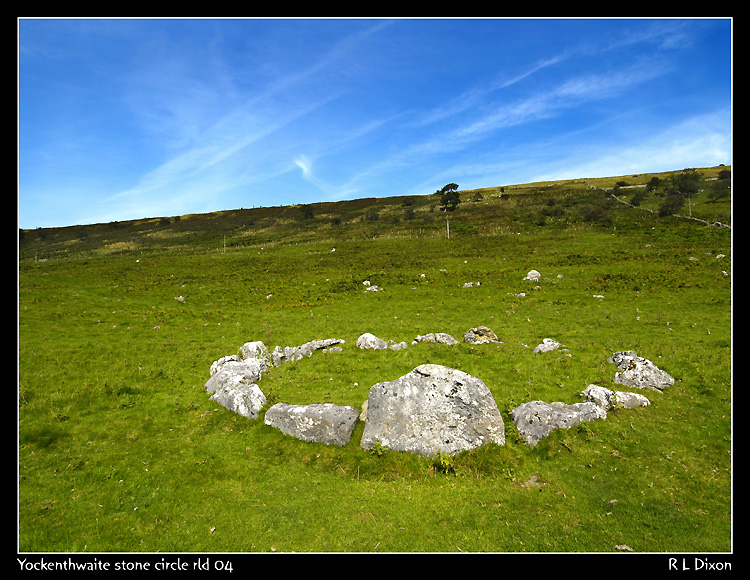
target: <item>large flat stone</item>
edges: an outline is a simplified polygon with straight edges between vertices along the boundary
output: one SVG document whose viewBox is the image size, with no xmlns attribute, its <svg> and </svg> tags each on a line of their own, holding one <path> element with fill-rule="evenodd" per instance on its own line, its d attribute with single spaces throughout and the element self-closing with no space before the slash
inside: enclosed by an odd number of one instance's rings
<svg viewBox="0 0 750 580">
<path fill-rule="evenodd" d="M 605 419 L 607 415 L 606 411 L 594 402 L 577 403 L 569 405 L 560 405 L 539 401 L 531 401 L 520 405 L 512 411 L 511 415 L 517 429 L 530 446 L 534 446 L 542 439 L 558 428 L 571 428 L 585 421 L 600 419 Z"/>
<path fill-rule="evenodd" d="M 347 406 L 339 406 L 329 403 L 298 405 L 279 403 L 269 408 L 264 419 L 265 424 L 276 428 L 286 434 L 305 441 L 337 445 L 347 445 L 359 416 L 359 411 L 353 407 Z"/>
</svg>

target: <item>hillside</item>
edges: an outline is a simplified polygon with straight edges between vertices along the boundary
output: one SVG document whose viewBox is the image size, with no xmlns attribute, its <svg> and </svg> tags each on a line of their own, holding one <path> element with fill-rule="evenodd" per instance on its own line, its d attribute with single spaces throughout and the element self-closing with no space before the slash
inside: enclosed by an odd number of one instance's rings
<svg viewBox="0 0 750 580">
<path fill-rule="evenodd" d="M 669 195 L 644 188 L 653 175 L 630 176 L 508 186 L 461 192 L 462 203 L 450 214 L 441 211 L 435 195 L 240 210 L 21 232 L 18 280 L 18 548 L 24 552 L 136 553 L 217 552 L 241 574 L 239 554 L 250 552 L 608 552 L 665 553 L 709 552 L 725 561 L 733 539 L 732 230 L 659 213 Z M 362 411 L 374 385 L 398 379 L 424 364 L 442 365 L 483 381 L 503 418 L 504 442 L 433 459 L 381 446 L 362 447 L 367 421 L 359 420 L 345 446 L 298 440 L 264 421 L 272 405 L 330 403 Z M 512 413 L 532 400 L 573 405 L 589 385 L 611 386 L 616 368 L 609 359 L 616 353 L 633 350 L 675 379 L 667 390 L 640 389 L 650 402 L 646 407 L 609 409 L 607 416 L 555 431 L 530 447 Z M 214 362 L 237 353 L 249 341 L 261 341 L 271 353 L 331 338 L 342 347 L 266 369 L 257 383 L 267 402 L 253 420 L 211 399 L 206 387 Z M 718 179 L 719 168 L 700 169 L 700 189 L 678 213 L 730 224 L 731 199 Z M 371 350 L 356 345 L 366 332 L 406 348 Z M 481 326 L 489 327 L 499 341 L 480 345 L 465 340 L 466 331 Z M 430 333 L 445 333 L 457 339 L 452 345 L 414 340 Z M 548 338 L 565 348 L 534 352 Z"/>
<path fill-rule="evenodd" d="M 314 203 L 304 207 L 300 205 L 235 209 L 202 214 L 156 217 L 125 221 L 54 228 L 19 230 L 19 260 L 59 259 L 155 250 L 210 250 L 284 243 L 368 239 L 384 237 L 405 238 L 447 236 L 446 217 L 450 218 L 450 233 L 452 237 L 502 234 L 529 227 L 564 228 L 584 223 L 594 223 L 607 227 L 617 227 L 617 221 L 623 218 L 628 221 L 644 212 L 617 203 L 611 194 L 626 202 L 640 191 L 647 194 L 639 207 L 656 211 L 664 199 L 664 193 L 658 190 L 646 193 L 646 186 L 653 176 L 665 181 L 680 171 L 510 185 L 460 191 L 461 203 L 455 212 L 440 212 L 438 195 L 366 198 L 347 201 Z M 710 187 L 722 170 L 732 170 L 728 165 L 697 169 L 703 184 L 703 190 L 692 198 L 681 212 L 711 222 L 731 223 L 731 204 L 729 196 L 719 200 L 711 200 Z"/>
</svg>

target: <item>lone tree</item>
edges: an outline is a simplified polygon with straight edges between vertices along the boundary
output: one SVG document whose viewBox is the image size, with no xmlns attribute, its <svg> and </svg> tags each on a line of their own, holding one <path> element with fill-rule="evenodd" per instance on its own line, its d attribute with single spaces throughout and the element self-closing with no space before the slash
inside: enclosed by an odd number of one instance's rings
<svg viewBox="0 0 750 580">
<path fill-rule="evenodd" d="M 692 197 L 700 191 L 701 179 L 701 174 L 694 169 L 687 168 L 681 173 L 672 176 L 668 178 L 663 188 L 666 194 L 666 198 L 659 207 L 658 216 L 663 217 L 677 213 L 685 204 L 688 198 Z"/>
<path fill-rule="evenodd" d="M 673 176 L 669 178 L 669 182 L 667 186 L 667 190 L 668 195 L 675 191 L 687 197 L 691 197 L 700 191 L 701 181 L 702 175 L 694 169 L 686 169 L 681 173 Z"/>
<path fill-rule="evenodd" d="M 435 193 L 440 195 L 440 207 L 441 211 L 446 211 L 450 212 L 454 211 L 459 203 L 461 202 L 459 192 L 457 191 L 459 186 L 455 183 L 451 183 L 446 185 Z"/>
<path fill-rule="evenodd" d="M 670 192 L 658 208 L 658 213 L 659 217 L 665 217 L 676 213 L 684 206 L 686 199 L 684 195 L 678 192 Z"/>
<path fill-rule="evenodd" d="M 647 185 L 647 191 L 649 192 L 653 192 L 657 190 L 660 186 L 661 184 L 661 180 L 659 177 L 653 176 Z"/>
</svg>

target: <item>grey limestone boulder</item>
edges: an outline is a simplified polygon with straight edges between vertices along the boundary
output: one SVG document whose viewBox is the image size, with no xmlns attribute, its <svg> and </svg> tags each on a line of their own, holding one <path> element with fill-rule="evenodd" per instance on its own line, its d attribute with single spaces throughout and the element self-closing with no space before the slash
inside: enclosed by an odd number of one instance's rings
<svg viewBox="0 0 750 580">
<path fill-rule="evenodd" d="M 276 346 L 271 354 L 271 358 L 274 366 L 279 366 L 284 363 L 297 361 L 307 357 L 311 357 L 314 351 L 325 349 L 344 342 L 342 339 L 330 338 L 332 339 L 318 339 L 310 341 L 298 346 L 292 347 L 286 346 L 284 347 Z"/>
<path fill-rule="evenodd" d="M 581 393 L 587 400 L 596 404 L 606 410 L 614 408 L 621 408 L 630 409 L 643 406 L 648 406 L 650 403 L 649 399 L 641 394 L 621 391 L 612 391 L 604 387 L 593 384 L 586 387 Z"/>
<path fill-rule="evenodd" d="M 286 347 L 276 346 L 271 354 L 274 366 L 279 366 L 287 362 L 293 362 L 303 358 L 312 356 L 312 349 L 308 348 L 302 345 L 295 347 L 284 346 Z"/>
<path fill-rule="evenodd" d="M 541 277 L 541 276 L 540 272 L 534 269 L 533 269 L 528 272 L 528 274 L 522 279 L 526 280 L 535 281 L 539 281 Z"/>
<path fill-rule="evenodd" d="M 213 376 L 221 370 L 224 365 L 230 362 L 237 362 L 241 359 L 236 355 L 229 355 L 220 358 L 212 363 L 209 370 L 209 376 Z"/>
<path fill-rule="evenodd" d="M 407 342 L 403 341 L 396 343 L 395 341 L 391 340 L 386 341 L 370 333 L 363 333 L 357 340 L 357 347 L 364 350 L 381 350 L 385 349 L 396 350 L 403 350 L 408 348 Z"/>
<path fill-rule="evenodd" d="M 250 384 L 260 381 L 262 374 L 268 367 L 267 361 L 260 359 L 256 359 L 238 360 L 232 357 L 224 357 L 214 363 L 211 368 L 211 375 L 204 387 L 205 391 L 209 393 L 213 393 L 225 386 L 232 386 L 242 382 Z"/>
<path fill-rule="evenodd" d="M 257 419 L 258 413 L 262 407 L 266 404 L 266 398 L 257 384 L 248 384 L 238 375 L 233 375 L 234 378 L 226 384 L 218 389 L 209 399 L 234 412 L 250 419 Z"/>
<path fill-rule="evenodd" d="M 606 410 L 592 402 L 579 403 L 568 405 L 558 405 L 541 401 L 531 401 L 520 405 L 512 411 L 511 416 L 517 429 L 530 446 L 534 446 L 542 439 L 558 428 L 570 428 L 579 424 L 583 421 L 589 421 L 599 419 L 605 419 L 607 415 Z"/>
<path fill-rule="evenodd" d="M 210 377 L 204 386 L 205 391 L 212 394 L 211 400 L 234 412 L 251 419 L 256 419 L 259 411 L 266 403 L 266 397 L 256 383 L 261 379 L 263 373 L 268 369 L 269 363 L 265 346 L 261 341 L 246 344 L 240 349 L 240 356 L 236 355 L 225 356 L 212 363 L 209 373 Z"/>
<path fill-rule="evenodd" d="M 607 361 L 617 366 L 619 371 L 615 375 L 611 382 L 635 388 L 649 388 L 658 391 L 662 391 L 674 384 L 674 378 L 647 359 L 637 356 L 636 351 L 620 351 L 614 353 Z"/>
<path fill-rule="evenodd" d="M 269 408 L 265 415 L 264 423 L 278 429 L 287 435 L 292 436 L 303 441 L 324 443 L 330 445 L 347 445 L 359 416 L 359 411 L 352 406 L 339 406 L 329 403 L 325 403 L 302 405 L 293 405 L 282 403 L 278 403 Z"/>
<path fill-rule="evenodd" d="M 440 343 L 441 344 L 453 345 L 458 344 L 458 341 L 452 336 L 450 334 L 437 332 L 439 333 L 429 333 L 425 335 L 419 335 L 414 339 L 414 343 L 421 342 Z"/>
<path fill-rule="evenodd" d="M 495 333 L 489 328 L 485 326 L 481 326 L 472 328 L 464 333 L 464 342 L 474 344 L 497 343 L 499 341 Z"/>
<path fill-rule="evenodd" d="M 535 347 L 533 351 L 534 353 L 547 352 L 558 349 L 564 345 L 552 339 L 548 338 L 544 338 L 542 343 Z"/>
<path fill-rule="evenodd" d="M 366 422 L 360 445 L 367 450 L 377 442 L 394 450 L 410 452 L 425 456 L 433 456 L 439 453 L 454 454 L 492 442 L 502 446 L 505 442 L 504 424 L 501 415 L 489 389 L 481 380 L 461 371 L 434 364 L 426 364 L 393 381 L 379 383 L 370 388 L 367 403 Z"/>
<path fill-rule="evenodd" d="M 247 342 L 241 346 L 239 350 L 240 356 L 243 360 L 253 358 L 270 361 L 270 354 L 268 349 L 262 341 L 250 341 L 252 342 Z"/>
<path fill-rule="evenodd" d="M 366 350 L 377 350 L 384 349 L 388 347 L 388 343 L 384 340 L 370 333 L 364 333 L 358 337 L 356 344 L 358 348 Z"/>
</svg>

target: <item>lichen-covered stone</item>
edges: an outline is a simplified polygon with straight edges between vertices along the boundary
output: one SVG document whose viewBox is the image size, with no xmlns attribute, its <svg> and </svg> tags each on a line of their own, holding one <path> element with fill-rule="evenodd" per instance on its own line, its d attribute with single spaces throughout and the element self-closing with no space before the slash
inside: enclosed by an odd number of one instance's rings
<svg viewBox="0 0 750 580">
<path fill-rule="evenodd" d="M 464 333 L 464 342 L 474 344 L 497 343 L 499 341 L 495 333 L 491 329 L 486 326 L 481 326 L 472 328 Z"/>
<path fill-rule="evenodd" d="M 593 384 L 591 384 L 581 393 L 587 400 L 596 404 L 606 410 L 614 408 L 619 408 L 630 409 L 650 405 L 649 399 L 641 394 L 621 391 L 615 391 Z"/>
<path fill-rule="evenodd" d="M 660 369 L 650 360 L 637 356 L 636 351 L 621 351 L 613 353 L 608 362 L 615 364 L 619 370 L 611 382 L 635 388 L 649 388 L 658 391 L 662 391 L 674 384 L 674 378 L 664 371 Z"/>
<path fill-rule="evenodd" d="M 534 446 L 542 439 L 558 428 L 570 428 L 579 424 L 583 421 L 589 421 L 599 419 L 605 419 L 607 415 L 606 410 L 592 402 L 577 403 L 569 405 L 558 405 L 541 401 L 531 401 L 520 405 L 512 411 L 511 416 L 517 429 L 530 446 Z"/>
<path fill-rule="evenodd" d="M 458 344 L 458 341 L 452 336 L 450 334 L 438 332 L 439 333 L 429 333 L 425 335 L 419 335 L 415 337 L 414 342 L 425 342 L 445 344 L 449 345 L 453 345 Z"/>
<path fill-rule="evenodd" d="M 388 348 L 388 343 L 384 340 L 370 333 L 364 333 L 358 337 L 356 344 L 358 348 L 366 350 L 379 350 Z"/>
<path fill-rule="evenodd" d="M 548 338 L 544 338 L 542 343 L 536 346 L 533 351 L 535 353 L 545 352 L 549 352 L 557 349 L 563 346 L 562 344 L 552 339 Z"/>
<path fill-rule="evenodd" d="M 268 349 L 262 341 L 250 341 L 252 342 L 247 342 L 240 347 L 239 351 L 242 359 L 250 359 L 254 358 L 269 361 L 270 359 L 270 354 Z"/>
<path fill-rule="evenodd" d="M 285 346 L 285 347 L 276 346 L 271 354 L 271 358 L 274 366 L 279 366 L 287 362 L 294 362 L 307 357 L 311 357 L 314 351 L 326 349 L 334 345 L 346 342 L 341 339 L 332 338 L 330 339 L 316 339 L 294 347 Z"/>
<path fill-rule="evenodd" d="M 220 389 L 226 385 L 233 385 L 240 379 L 247 384 L 251 384 L 260 381 L 262 374 L 267 368 L 267 361 L 260 359 L 254 359 L 240 360 L 230 357 L 224 357 L 212 365 L 212 374 L 208 381 L 205 383 L 204 388 L 208 393 L 213 393 Z"/>
<path fill-rule="evenodd" d="M 258 413 L 262 407 L 266 404 L 266 398 L 257 384 L 248 384 L 238 375 L 234 375 L 235 379 L 231 384 L 226 384 L 217 390 L 209 399 L 234 412 L 249 419 L 257 419 Z"/>
<path fill-rule="evenodd" d="M 375 384 L 369 391 L 366 421 L 360 445 L 367 449 L 378 443 L 398 451 L 412 452 L 425 456 L 433 456 L 438 453 L 453 454 L 472 449 L 491 442 L 501 445 L 505 443 L 504 424 L 497 406 L 487 386 L 479 379 L 461 371 L 434 364 L 426 364 L 393 381 Z"/>
<path fill-rule="evenodd" d="M 359 411 L 352 406 L 340 406 L 329 403 L 323 403 L 303 405 L 294 405 L 282 403 L 278 403 L 269 408 L 264 419 L 265 424 L 276 428 L 286 434 L 304 441 L 338 445 L 347 445 L 359 416 Z"/>
</svg>

